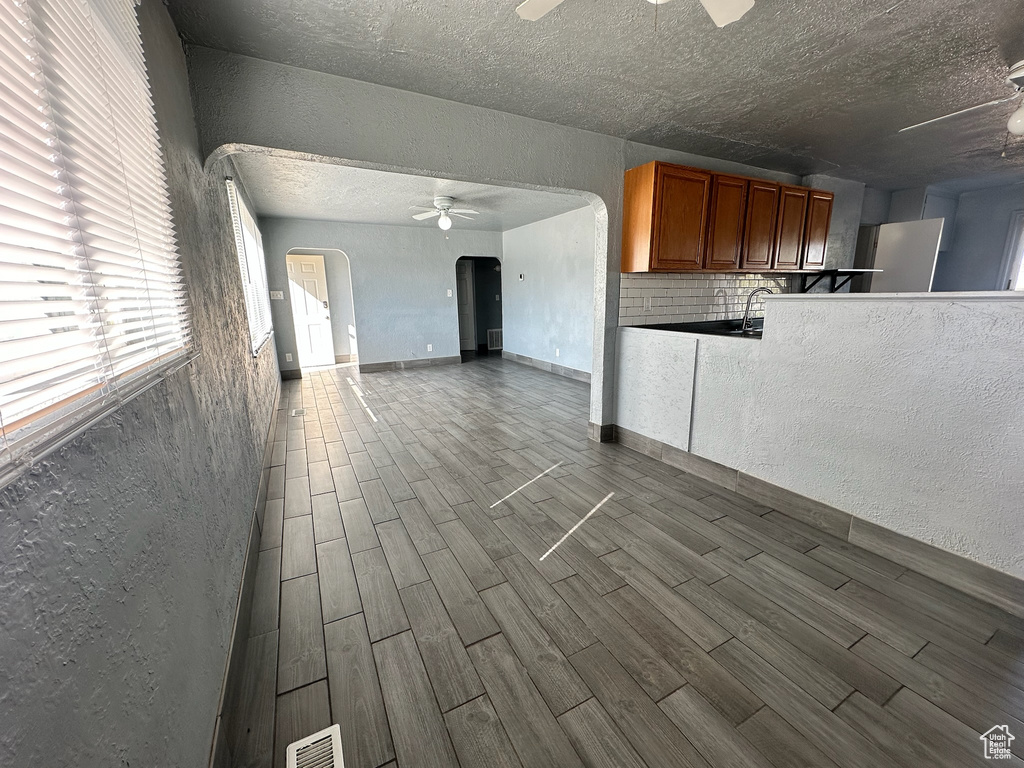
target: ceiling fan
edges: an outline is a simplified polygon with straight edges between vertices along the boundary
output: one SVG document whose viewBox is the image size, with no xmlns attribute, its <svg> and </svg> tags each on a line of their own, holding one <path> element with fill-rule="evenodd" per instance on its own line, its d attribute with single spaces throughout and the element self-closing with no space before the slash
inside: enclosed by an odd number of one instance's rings
<svg viewBox="0 0 1024 768">
<path fill-rule="evenodd" d="M 472 220 L 472 216 L 466 214 L 480 215 L 476 210 L 461 208 L 454 208 L 455 199 L 448 196 L 435 196 L 433 202 L 433 208 L 421 206 L 411 206 L 411 210 L 420 210 L 425 212 L 413 215 L 412 218 L 419 221 L 438 217 L 438 227 L 443 230 L 449 230 L 452 225 L 452 216 Z"/>
<path fill-rule="evenodd" d="M 987 107 L 999 105 L 1019 98 L 1024 92 L 1024 59 L 1010 68 L 1006 82 L 1014 87 L 1015 92 L 1011 95 L 965 108 L 900 129 L 898 133 L 910 131 L 963 114 Z M 1024 106 L 1020 106 L 1010 117 L 1006 129 L 1012 134 L 1019 136 L 1024 134 Z"/>
<path fill-rule="evenodd" d="M 721 28 L 742 18 L 754 5 L 754 0 L 699 0 L 716 25 Z M 516 9 L 517 13 L 523 20 L 536 21 L 558 6 L 564 0 L 525 0 Z M 647 0 L 657 6 L 669 0 Z"/>
</svg>

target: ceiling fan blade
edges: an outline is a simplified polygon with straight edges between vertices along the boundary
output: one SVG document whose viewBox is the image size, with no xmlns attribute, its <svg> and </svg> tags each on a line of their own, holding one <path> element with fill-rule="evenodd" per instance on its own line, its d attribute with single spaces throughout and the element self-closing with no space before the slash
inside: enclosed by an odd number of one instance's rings
<svg viewBox="0 0 1024 768">
<path fill-rule="evenodd" d="M 532 21 L 537 21 L 560 4 L 564 0 L 525 0 L 516 8 L 516 12 L 522 19 Z"/>
<path fill-rule="evenodd" d="M 460 213 L 455 213 L 453 210 L 449 213 L 453 216 L 469 220 L 473 220 L 473 217 L 464 215 Z"/>
<path fill-rule="evenodd" d="M 437 210 L 433 207 L 430 207 L 414 205 L 410 206 L 410 210 L 430 211 Z"/>
<path fill-rule="evenodd" d="M 754 5 L 754 0 L 700 0 L 703 6 L 716 25 L 721 28 L 742 18 Z"/>
<path fill-rule="evenodd" d="M 432 210 L 427 212 L 413 215 L 412 218 L 416 220 L 424 220 L 432 218 L 440 215 L 440 212 L 436 210 Z"/>
<path fill-rule="evenodd" d="M 1017 98 L 1020 94 L 1015 94 L 1008 97 L 987 102 L 969 107 L 928 120 L 920 123 L 905 127 L 899 130 L 898 133 L 909 131 L 918 128 L 979 109 L 1004 103 Z"/>
<path fill-rule="evenodd" d="M 452 208 L 454 209 L 450 209 L 450 213 L 468 214 L 479 215 L 479 212 L 474 210 L 468 209 L 458 209 Z"/>
</svg>

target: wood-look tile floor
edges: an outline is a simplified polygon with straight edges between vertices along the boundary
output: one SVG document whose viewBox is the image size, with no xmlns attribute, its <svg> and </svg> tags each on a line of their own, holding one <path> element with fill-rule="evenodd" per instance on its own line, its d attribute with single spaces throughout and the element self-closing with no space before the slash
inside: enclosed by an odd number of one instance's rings
<svg viewBox="0 0 1024 768">
<path fill-rule="evenodd" d="M 979 735 L 996 725 L 1009 725 L 1016 755 L 1024 755 L 1024 621 L 725 490 L 625 448 L 586 440 L 589 386 L 491 357 L 464 365 L 360 375 L 352 368 L 316 372 L 284 385 L 257 580 L 233 758 L 237 766 L 283 766 L 286 744 L 337 721 L 342 729 L 346 768 L 516 766 L 862 768 L 987 765 Z M 610 491 L 615 496 L 544 561 L 539 557 Z M 498 505 L 494 503 L 554 464 L 559 467 Z"/>
</svg>

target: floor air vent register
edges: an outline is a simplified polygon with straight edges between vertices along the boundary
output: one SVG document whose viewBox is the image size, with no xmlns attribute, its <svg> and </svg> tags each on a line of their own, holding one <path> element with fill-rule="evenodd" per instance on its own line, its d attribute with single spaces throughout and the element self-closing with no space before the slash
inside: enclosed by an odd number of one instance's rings
<svg viewBox="0 0 1024 768">
<path fill-rule="evenodd" d="M 327 728 L 288 745 L 286 752 L 286 760 L 287 768 L 344 768 L 340 728 L 337 723 Z"/>
</svg>

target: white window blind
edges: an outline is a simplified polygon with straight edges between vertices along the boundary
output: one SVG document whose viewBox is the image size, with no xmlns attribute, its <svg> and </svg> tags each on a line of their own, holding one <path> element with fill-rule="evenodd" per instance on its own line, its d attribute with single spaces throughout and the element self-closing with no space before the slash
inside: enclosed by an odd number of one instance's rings
<svg viewBox="0 0 1024 768">
<path fill-rule="evenodd" d="M 181 363 L 189 343 L 186 297 L 175 242 L 163 164 L 133 0 L 0 0 L 0 434 L 3 440 L 0 473 L 43 452 L 154 381 L 157 374 Z"/>
<path fill-rule="evenodd" d="M 226 181 L 237 252 L 242 280 L 249 327 L 252 352 L 256 355 L 270 335 L 273 329 L 270 309 L 264 252 L 262 238 L 255 219 L 233 180 L 228 178 Z"/>
</svg>

